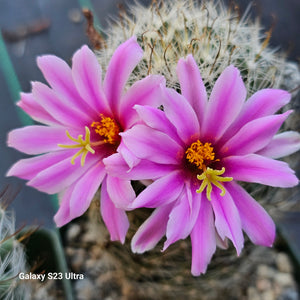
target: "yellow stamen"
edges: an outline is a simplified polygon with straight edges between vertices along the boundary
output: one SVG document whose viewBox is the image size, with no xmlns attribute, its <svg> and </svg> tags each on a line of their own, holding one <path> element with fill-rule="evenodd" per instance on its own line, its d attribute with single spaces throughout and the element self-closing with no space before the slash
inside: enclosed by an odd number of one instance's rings
<svg viewBox="0 0 300 300">
<path fill-rule="evenodd" d="M 196 192 L 199 193 L 203 192 L 206 187 L 206 194 L 207 198 L 211 201 L 212 184 L 218 187 L 221 191 L 220 196 L 224 196 L 226 191 L 224 187 L 220 182 L 228 182 L 233 180 L 233 178 L 231 177 L 225 177 L 219 176 L 223 174 L 224 174 L 225 170 L 224 166 L 221 170 L 215 170 L 208 167 L 203 171 L 202 175 L 197 175 L 197 179 L 202 181 L 202 182 L 199 188 Z"/>
<path fill-rule="evenodd" d="M 118 125 L 115 121 L 115 120 L 109 117 L 104 117 L 104 115 L 100 114 L 101 119 L 100 122 L 93 122 L 91 125 L 92 128 L 95 128 L 95 132 L 100 135 L 103 139 L 104 142 L 107 143 L 113 144 L 117 142 L 120 138 L 119 134 L 120 130 L 120 129 Z"/>
<path fill-rule="evenodd" d="M 69 139 L 78 144 L 70 145 L 66 145 L 58 144 L 59 147 L 71 149 L 76 148 L 82 148 L 72 157 L 71 162 L 74 166 L 75 162 L 75 159 L 81 155 L 81 166 L 84 166 L 85 160 L 88 153 L 89 152 L 93 154 L 95 153 L 95 150 L 91 147 L 90 136 L 90 132 L 89 128 L 85 125 L 85 138 L 83 141 L 83 136 L 79 135 L 77 139 L 73 138 L 67 130 L 66 134 Z"/>
<path fill-rule="evenodd" d="M 215 159 L 215 155 L 213 147 L 212 148 L 211 143 L 207 143 L 203 144 L 198 140 L 196 142 L 192 143 L 190 147 L 186 150 L 185 155 L 186 153 L 186 159 L 191 163 L 195 165 L 201 170 L 205 167 L 205 163 L 208 161 L 212 161 Z"/>
</svg>

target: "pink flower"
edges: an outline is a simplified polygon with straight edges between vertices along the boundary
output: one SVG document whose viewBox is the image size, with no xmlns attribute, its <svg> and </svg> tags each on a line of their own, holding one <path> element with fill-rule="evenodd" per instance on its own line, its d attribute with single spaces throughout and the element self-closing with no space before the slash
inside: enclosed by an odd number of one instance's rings
<svg viewBox="0 0 300 300">
<path fill-rule="evenodd" d="M 22 159 L 12 166 L 7 175 L 14 176 L 29 180 L 27 184 L 41 191 L 51 194 L 60 193 L 60 207 L 54 218 L 57 225 L 62 226 L 85 212 L 101 183 L 101 213 L 111 235 L 111 239 L 123 242 L 129 225 L 127 217 L 123 208 L 134 199 L 135 195 L 129 180 L 123 180 L 107 175 L 102 159 L 118 151 L 132 167 L 138 160 L 124 145 L 119 134 L 129 128 L 139 120 L 138 116 L 132 106 L 138 104 L 159 105 L 160 85 L 164 83 L 164 78 L 160 76 L 149 76 L 134 83 L 124 94 L 124 87 L 129 76 L 144 55 L 134 36 L 117 48 L 110 62 L 102 85 L 102 71 L 96 57 L 88 47 L 84 46 L 74 54 L 72 70 L 65 62 L 58 58 L 50 55 L 39 57 L 37 61 L 38 65 L 51 88 L 40 82 L 33 82 L 31 94 L 21 94 L 21 101 L 17 104 L 35 120 L 48 126 L 39 125 L 29 126 L 11 131 L 8 136 L 8 145 L 27 154 L 40 155 L 30 158 Z"/>
<path fill-rule="evenodd" d="M 125 162 L 119 154 L 115 154 L 104 160 L 109 173 L 125 178 L 154 180 L 131 204 L 131 209 L 142 207 L 156 208 L 152 214 L 137 231 L 132 241 L 133 252 L 141 253 L 154 247 L 161 238 L 166 235 L 163 251 L 171 244 L 190 235 L 192 244 L 192 263 L 191 272 L 195 276 L 205 272 L 217 246 L 226 247 L 226 239 L 230 239 L 240 255 L 244 242 L 242 230 L 246 232 L 254 244 L 272 246 L 275 236 L 275 225 L 265 210 L 239 185 L 238 181 L 253 182 L 276 187 L 291 187 L 298 184 L 298 179 L 286 163 L 275 159 L 294 152 L 300 148 L 300 135 L 292 131 L 275 135 L 278 130 L 291 111 L 281 114 L 273 114 L 290 100 L 290 94 L 282 90 L 268 89 L 259 91 L 246 101 L 246 89 L 238 70 L 232 66 L 227 67 L 217 80 L 208 102 L 206 91 L 196 63 L 190 54 L 186 59 L 180 59 L 177 69 L 182 95 L 170 89 L 164 89 L 163 105 L 164 111 L 147 106 L 135 105 L 136 110 L 144 122 L 121 134 L 125 145 L 142 161 L 128 172 Z"/>
</svg>

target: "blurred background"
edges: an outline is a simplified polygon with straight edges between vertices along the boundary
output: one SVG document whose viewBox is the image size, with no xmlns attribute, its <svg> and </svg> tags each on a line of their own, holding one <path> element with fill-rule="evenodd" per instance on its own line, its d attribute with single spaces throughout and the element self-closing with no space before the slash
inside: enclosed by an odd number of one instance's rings
<svg viewBox="0 0 300 300">
<path fill-rule="evenodd" d="M 96 21 L 102 28 L 106 28 L 108 18 L 118 18 L 118 5 L 126 8 L 128 4 L 134 1 L 110 0 L 25 0 L 0 0 L 0 26 L 1 30 L 0 45 L 0 148 L 1 155 L 0 166 L 0 188 L 9 183 L 20 193 L 12 204 L 16 211 L 18 224 L 40 224 L 47 228 L 54 225 L 52 219 L 56 211 L 55 202 L 51 197 L 26 186 L 24 181 L 16 178 L 6 178 L 4 175 L 12 164 L 25 155 L 6 147 L 6 135 L 9 130 L 22 126 L 28 119 L 18 111 L 14 104 L 19 98 L 19 91 L 30 92 L 30 81 L 45 81 L 36 65 L 36 57 L 45 54 L 54 54 L 69 62 L 74 52 L 83 44 L 90 44 L 85 34 L 86 21 L 81 12 L 83 7 L 92 8 Z M 252 18 L 259 17 L 265 32 L 273 27 L 273 33 L 269 45 L 287 53 L 289 60 L 300 62 L 300 41 L 299 37 L 300 21 L 300 0 L 295 0 L 258 0 L 253 2 L 250 11 Z M 249 5 L 249 0 L 239 0 L 231 3 L 239 6 L 242 15 Z M 151 0 L 137 1 L 149 5 Z M 228 5 L 231 1 L 225 1 Z"/>
</svg>

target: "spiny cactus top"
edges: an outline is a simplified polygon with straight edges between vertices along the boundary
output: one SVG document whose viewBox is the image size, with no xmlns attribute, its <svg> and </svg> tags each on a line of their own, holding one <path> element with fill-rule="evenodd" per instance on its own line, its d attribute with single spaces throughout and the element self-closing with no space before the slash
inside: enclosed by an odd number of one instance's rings
<svg viewBox="0 0 300 300">
<path fill-rule="evenodd" d="M 247 12 L 241 17 L 236 9 L 226 7 L 222 1 L 218 0 L 205 1 L 187 0 L 164 0 L 160 1 L 154 1 L 147 7 L 137 3 L 128 6 L 128 13 L 122 11 L 120 20 L 110 24 L 106 31 L 106 39 L 107 47 L 97 52 L 100 63 L 105 68 L 109 59 L 113 54 L 115 48 L 122 42 L 134 34 L 138 37 L 139 42 L 144 51 L 144 57 L 129 79 L 133 81 L 146 76 L 149 72 L 153 74 L 161 74 L 165 76 L 169 87 L 178 88 L 178 81 L 175 75 L 177 62 L 181 58 L 191 53 L 197 62 L 209 95 L 215 82 L 221 73 L 231 63 L 241 71 L 249 96 L 261 88 L 272 87 L 278 88 L 282 79 L 282 74 L 285 64 L 284 56 L 274 49 L 267 46 L 271 32 L 265 33 L 258 21 L 252 22 Z"/>
</svg>

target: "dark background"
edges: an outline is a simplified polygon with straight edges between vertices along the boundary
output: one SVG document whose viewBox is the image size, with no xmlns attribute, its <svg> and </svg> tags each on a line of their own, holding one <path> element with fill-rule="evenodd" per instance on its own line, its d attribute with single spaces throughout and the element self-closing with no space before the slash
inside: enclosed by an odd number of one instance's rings
<svg viewBox="0 0 300 300">
<path fill-rule="evenodd" d="M 45 81 L 36 65 L 36 56 L 44 54 L 54 54 L 69 62 L 72 55 L 83 43 L 90 43 L 85 35 L 86 22 L 81 13 L 81 6 L 92 4 L 95 13 L 103 28 L 107 25 L 106 21 L 108 17 L 117 13 L 117 4 L 122 3 L 126 9 L 125 1 L 115 0 L 95 0 L 90 2 L 81 0 L 0 0 L 0 25 L 6 48 L 20 84 L 20 88 L 26 92 L 30 92 L 30 81 Z M 11 206 L 16 207 L 17 223 L 36 224 L 42 224 L 46 227 L 53 227 L 52 219 L 56 209 L 48 196 L 33 189 L 25 186 L 25 182 L 14 178 L 5 178 L 4 175 L 10 166 L 19 159 L 26 156 L 12 149 L 8 149 L 5 144 L 7 131 L 22 125 L 13 102 L 17 100 L 18 95 L 11 93 L 10 86 L 13 76 L 8 79 L 8 73 L 5 69 L 5 55 L 1 51 L 0 56 L 0 149 L 1 156 L 0 165 L 0 189 L 10 182 L 15 190 L 21 188 L 21 191 Z M 288 53 L 289 60 L 300 61 L 300 41 L 299 37 L 300 17 L 300 0 L 274 0 L 258 0 L 253 2 L 252 15 L 260 18 L 262 24 L 266 31 L 273 26 L 273 33 L 269 44 L 273 47 L 278 47 Z M 239 6 L 242 14 L 250 2 L 246 0 L 235 1 Z M 148 4 L 150 0 L 139 1 Z M 28 32 L 28 28 L 32 31 L 37 31 L 38 33 Z M 134 1 L 126 1 L 127 4 Z"/>
</svg>

